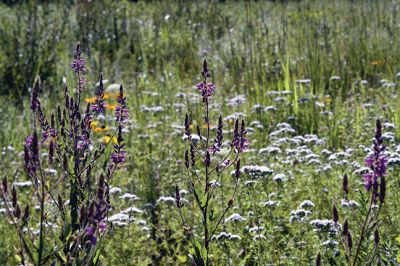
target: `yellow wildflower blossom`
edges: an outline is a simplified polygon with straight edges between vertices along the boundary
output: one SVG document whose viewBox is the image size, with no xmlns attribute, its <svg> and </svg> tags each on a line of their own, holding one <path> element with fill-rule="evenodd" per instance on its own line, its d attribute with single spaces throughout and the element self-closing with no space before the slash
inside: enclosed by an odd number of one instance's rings
<svg viewBox="0 0 400 266">
<path fill-rule="evenodd" d="M 330 95 L 326 95 L 325 94 L 324 99 L 325 104 L 330 104 L 332 101 L 332 99 Z"/>
<path fill-rule="evenodd" d="M 109 128 L 105 126 L 101 126 L 103 127 L 97 127 L 93 128 L 93 131 L 96 133 L 101 133 L 109 130 Z"/>
<path fill-rule="evenodd" d="M 111 138 L 110 136 L 104 136 L 102 139 L 103 143 L 107 144 L 108 143 L 110 142 Z M 113 136 L 112 141 L 115 145 L 116 144 L 118 143 L 117 139 L 118 138 L 114 137 Z"/>
<path fill-rule="evenodd" d="M 93 129 L 97 127 L 98 123 L 97 121 L 92 121 L 91 124 L 91 128 Z"/>
<path fill-rule="evenodd" d="M 385 60 L 374 60 L 376 61 L 372 61 L 371 64 L 374 65 L 381 65 L 385 64 Z"/>
<path fill-rule="evenodd" d="M 92 98 L 87 98 L 86 97 L 85 102 L 90 103 L 95 103 L 96 99 L 96 97 L 90 97 Z"/>
<path fill-rule="evenodd" d="M 115 104 L 108 104 L 107 103 L 106 108 L 110 110 L 115 110 L 117 105 Z"/>
</svg>

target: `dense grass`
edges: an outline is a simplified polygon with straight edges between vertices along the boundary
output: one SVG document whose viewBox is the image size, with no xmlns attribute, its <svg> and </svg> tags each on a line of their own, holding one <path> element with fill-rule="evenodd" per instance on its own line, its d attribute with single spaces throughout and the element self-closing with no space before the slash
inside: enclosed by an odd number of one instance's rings
<svg viewBox="0 0 400 266">
<path fill-rule="evenodd" d="M 93 97 L 99 72 L 111 83 L 122 81 L 125 85 L 131 117 L 127 142 L 128 157 L 125 167 L 113 181 L 112 186 L 122 188 L 122 193 L 113 195 L 114 213 L 133 205 L 144 211 L 133 215 L 136 220 L 124 228 L 115 224 L 102 247 L 101 261 L 105 265 L 164 265 L 187 264 L 193 240 L 201 236 L 200 220 L 191 194 L 183 197 L 188 201 L 182 211 L 191 227 L 183 230 L 179 213 L 173 202 L 163 202 L 160 197 L 173 197 L 176 185 L 188 190 L 183 158 L 185 143 L 182 139 L 185 112 L 198 119 L 192 123 L 204 126 L 202 101 L 193 86 L 200 80 L 201 62 L 207 57 L 217 88 L 211 104 L 212 126 L 217 124 L 219 114 L 232 118 L 225 121 L 227 133 L 232 130 L 234 118 L 241 112 L 247 122 L 251 146 L 241 164 L 266 166 L 275 172 L 256 179 L 244 173 L 234 206 L 226 216 L 238 212 L 245 220 L 225 223 L 217 233 L 226 232 L 240 236 L 240 240 L 220 240 L 212 242 L 212 262 L 216 265 L 302 265 L 313 264 L 319 251 L 324 264 L 346 264 L 345 255 L 320 244 L 328 237 L 314 231 L 310 221 L 314 219 L 332 219 L 332 206 L 338 206 L 341 225 L 348 217 L 353 238 L 357 244 L 369 194 L 363 188 L 362 177 L 357 171 L 363 166 L 367 148 L 371 146 L 376 118 L 386 122 L 384 132 L 392 132 L 387 141 L 390 158 L 400 158 L 396 149 L 400 135 L 398 79 L 400 60 L 400 19 L 397 12 L 400 7 L 398 1 L 325 1 L 253 2 L 249 1 L 221 3 L 214 1 L 201 2 L 165 1 L 159 3 L 102 1 L 91 3 L 57 3 L 36 5 L 31 2 L 0 6 L 0 146 L 4 147 L 0 162 L 1 175 L 15 181 L 25 181 L 27 177 L 23 169 L 23 141 L 30 131 L 29 89 L 38 75 L 42 81 L 41 97 L 46 111 L 62 100 L 63 80 L 72 88 L 75 81 L 69 67 L 75 43 L 80 40 L 88 65 L 88 82 L 87 97 Z M 399 167 L 392 163 L 389 170 L 387 199 L 381 210 L 379 223 L 381 242 L 378 249 L 374 249 L 372 235 L 362 244 L 359 265 L 375 264 L 379 255 L 383 262 L 395 264 L 398 251 L 399 221 Z M 4 217 L 0 215 L 0 229 L 4 232 L 0 238 L 0 265 L 14 265 L 18 259 L 18 237 Z M 223 209 L 234 183 L 228 172 L 223 177 L 216 199 L 215 210 Z M 290 222 L 290 214 L 305 200 L 310 200 L 315 204 L 308 220 L 301 222 Z M 346 172 L 349 177 L 349 199 L 357 201 L 361 206 L 353 210 L 341 207 L 342 191 L 342 177 Z M 134 202 L 118 198 L 127 191 L 141 198 Z M 112 112 L 108 111 L 104 120 L 99 120 L 99 125 L 111 126 Z M 21 197 L 25 193 L 27 202 L 31 196 L 30 188 L 20 188 Z M 284 182 L 272 181 L 277 174 L 285 174 Z M 280 201 L 276 207 L 263 206 L 266 201 Z M 245 99 L 242 104 L 230 99 L 240 95 Z M 101 141 L 105 133 L 94 133 L 96 140 Z M 292 139 L 298 135 L 304 136 L 297 145 Z M 291 130 L 278 123 L 289 122 Z"/>
</svg>

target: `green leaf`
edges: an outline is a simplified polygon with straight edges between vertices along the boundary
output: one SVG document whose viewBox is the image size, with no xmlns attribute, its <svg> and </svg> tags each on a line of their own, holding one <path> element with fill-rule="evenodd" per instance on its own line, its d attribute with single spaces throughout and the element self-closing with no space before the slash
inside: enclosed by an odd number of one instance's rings
<svg viewBox="0 0 400 266">
<path fill-rule="evenodd" d="M 94 256 L 92 261 L 95 266 L 98 262 L 100 255 L 101 254 L 100 249 L 97 249 L 95 256 Z"/>
<path fill-rule="evenodd" d="M 72 229 L 71 218 L 70 213 L 67 213 L 65 217 L 64 226 L 64 230 L 63 234 L 66 240 L 68 240 L 72 233 Z"/>
<path fill-rule="evenodd" d="M 17 255 L 19 254 L 14 254 L 14 257 L 16 261 L 20 263 L 22 259 L 21 256 Z"/>
<path fill-rule="evenodd" d="M 205 266 L 205 254 L 206 256 L 205 248 L 203 248 L 201 244 L 196 240 L 195 239 L 194 246 L 194 254 L 192 254 L 192 257 L 196 266 Z"/>
<path fill-rule="evenodd" d="M 176 256 L 179 262 L 182 263 L 186 263 L 187 261 L 187 257 L 186 256 L 182 256 L 178 255 Z"/>
<path fill-rule="evenodd" d="M 205 193 L 201 200 L 201 207 L 204 208 L 206 206 L 208 197 L 208 193 L 209 192 Z"/>
</svg>

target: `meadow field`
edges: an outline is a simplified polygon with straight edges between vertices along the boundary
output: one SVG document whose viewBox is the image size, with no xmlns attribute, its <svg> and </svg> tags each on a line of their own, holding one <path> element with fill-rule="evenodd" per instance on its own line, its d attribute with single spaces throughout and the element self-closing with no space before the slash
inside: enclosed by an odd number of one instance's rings
<svg viewBox="0 0 400 266">
<path fill-rule="evenodd" d="M 339 265 L 400 265 L 400 0 L 243 1 L 86 1 L 25 1 L 5 0 L 0 6 L 0 265 Z"/>
</svg>

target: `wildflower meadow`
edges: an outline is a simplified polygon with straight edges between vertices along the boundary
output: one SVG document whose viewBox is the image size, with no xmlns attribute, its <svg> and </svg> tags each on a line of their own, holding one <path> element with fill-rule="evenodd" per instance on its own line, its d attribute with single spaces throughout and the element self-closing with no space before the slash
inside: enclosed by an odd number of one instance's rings
<svg viewBox="0 0 400 266">
<path fill-rule="evenodd" d="M 88 1 L 25 1 L 7 0 L 0 3 L 0 259 L 0 265 L 201 265 L 400 265 L 400 91 L 400 2 L 396 0 L 244 1 Z"/>
</svg>

